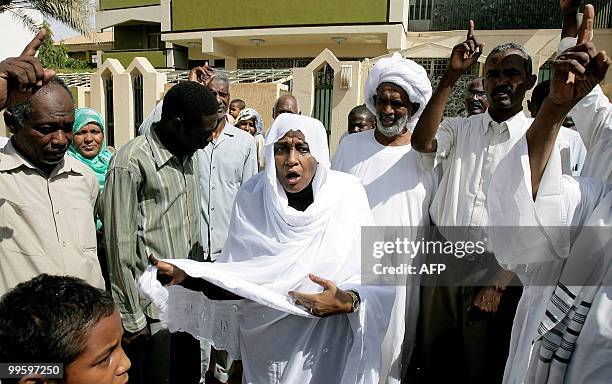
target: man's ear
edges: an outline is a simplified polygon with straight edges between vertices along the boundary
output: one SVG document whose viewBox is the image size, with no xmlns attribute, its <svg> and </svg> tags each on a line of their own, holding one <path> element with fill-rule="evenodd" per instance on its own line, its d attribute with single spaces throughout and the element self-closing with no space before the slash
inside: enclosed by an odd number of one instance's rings
<svg viewBox="0 0 612 384">
<path fill-rule="evenodd" d="M 17 120 L 14 115 L 7 110 L 5 110 L 4 113 L 4 118 L 5 124 L 9 130 L 14 135 L 21 125 Z"/>
<path fill-rule="evenodd" d="M 420 104 L 418 103 L 411 103 L 411 108 L 412 108 L 411 112 L 411 116 L 415 114 L 418 110 L 420 108 Z"/>
<path fill-rule="evenodd" d="M 529 76 L 528 81 L 529 86 L 528 89 L 531 89 L 536 85 L 537 81 L 537 75 L 533 74 Z"/>
</svg>

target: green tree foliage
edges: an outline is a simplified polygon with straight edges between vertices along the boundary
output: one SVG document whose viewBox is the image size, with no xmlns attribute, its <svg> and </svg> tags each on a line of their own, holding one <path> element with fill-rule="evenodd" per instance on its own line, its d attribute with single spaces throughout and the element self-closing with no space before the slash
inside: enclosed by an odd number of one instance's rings
<svg viewBox="0 0 612 384">
<path fill-rule="evenodd" d="M 9 12 L 17 19 L 21 21 L 25 26 L 33 31 L 37 31 L 40 27 L 37 22 L 28 15 L 26 10 L 35 10 L 40 12 L 46 18 L 53 18 L 65 24 L 82 33 L 87 35 L 91 34 L 91 29 L 88 22 L 91 12 L 91 8 L 89 4 L 89 0 L 0 0 L 0 13 Z"/>
<path fill-rule="evenodd" d="M 44 68 L 58 69 L 85 69 L 89 68 L 88 63 L 69 57 L 67 49 L 63 43 L 58 46 L 53 44 L 52 32 L 49 27 L 49 24 L 45 21 L 42 26 L 47 30 L 47 35 L 40 48 L 38 57 Z"/>
</svg>

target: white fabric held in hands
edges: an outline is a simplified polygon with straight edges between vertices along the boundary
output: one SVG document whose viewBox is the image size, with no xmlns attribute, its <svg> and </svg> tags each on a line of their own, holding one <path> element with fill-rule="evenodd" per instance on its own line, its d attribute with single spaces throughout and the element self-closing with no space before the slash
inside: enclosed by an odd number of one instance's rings
<svg viewBox="0 0 612 384">
<path fill-rule="evenodd" d="M 200 293 L 189 291 L 181 287 L 162 287 L 155 279 L 155 271 L 152 267 L 139 281 L 140 289 L 160 308 L 162 322 L 173 331 L 184 330 L 201 339 L 205 339 L 243 359 L 244 375 L 248 382 L 259 383 L 333 382 L 342 383 L 377 383 L 380 366 L 381 344 L 387 328 L 395 292 L 394 287 L 361 287 L 360 282 L 360 250 L 361 226 L 374 225 L 366 194 L 358 179 L 350 175 L 330 170 L 326 131 L 319 121 L 305 116 L 281 114 L 269 130 L 265 144 L 266 168 L 243 185 L 237 196 L 230 224 L 229 237 L 222 253 L 215 263 L 202 263 L 186 260 L 166 260 L 185 270 L 189 275 L 205 279 L 248 300 L 226 302 L 210 301 Z M 301 130 L 318 164 L 313 183 L 314 201 L 303 213 L 288 206 L 286 194 L 276 177 L 273 144 L 291 130 Z M 323 289 L 309 280 L 309 272 L 334 282 L 342 289 L 353 289 L 359 292 L 361 303 L 360 312 L 317 319 L 292 303 L 287 291 L 319 292 Z M 270 371 L 280 372 L 278 377 L 270 378 Z"/>
</svg>

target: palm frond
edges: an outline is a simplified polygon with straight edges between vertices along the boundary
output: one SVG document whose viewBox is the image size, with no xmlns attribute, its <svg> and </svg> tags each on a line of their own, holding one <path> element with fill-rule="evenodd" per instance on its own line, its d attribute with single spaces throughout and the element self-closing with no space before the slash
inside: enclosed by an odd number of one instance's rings
<svg viewBox="0 0 612 384">
<path fill-rule="evenodd" d="M 30 16 L 22 9 L 9 9 L 8 11 L 13 18 L 20 22 L 29 30 L 34 33 L 35 33 L 40 29 L 41 25 L 34 19 Z"/>
<path fill-rule="evenodd" d="M 86 35 L 91 35 L 92 30 L 89 24 L 89 18 L 91 11 L 88 0 L 33 0 L 29 1 L 23 0 L 15 0 L 8 2 L 5 0 L 0 7 L 7 9 L 5 10 L 13 11 L 19 9 L 31 9 L 39 11 L 46 17 L 50 17 L 66 24 L 76 30 Z"/>
</svg>

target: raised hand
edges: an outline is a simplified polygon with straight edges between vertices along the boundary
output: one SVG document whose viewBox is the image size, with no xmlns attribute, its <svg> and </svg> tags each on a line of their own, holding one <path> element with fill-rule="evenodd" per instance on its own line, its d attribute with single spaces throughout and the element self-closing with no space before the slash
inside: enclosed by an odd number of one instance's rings
<svg viewBox="0 0 612 384">
<path fill-rule="evenodd" d="M 479 42 L 474 33 L 474 24 L 473 20 L 470 20 L 469 25 L 469 29 L 467 34 L 467 38 L 464 42 L 457 45 L 453 48 L 448 68 L 447 70 L 459 75 L 460 75 L 467 71 L 471 66 L 475 64 L 482 53 L 483 52 L 484 44 Z"/>
<path fill-rule="evenodd" d="M 603 80 L 610 64 L 610 59 L 604 51 L 598 51 L 594 44 L 590 41 L 593 35 L 593 28 L 595 12 L 592 5 L 586 5 L 582 23 L 579 30 L 577 45 L 567 50 L 554 61 L 549 98 L 554 104 L 571 108 L 576 103 L 590 92 L 597 84 Z"/>
<path fill-rule="evenodd" d="M 290 296 L 295 299 L 295 304 L 303 306 L 307 311 L 316 316 L 323 317 L 339 314 L 350 313 L 352 309 L 352 297 L 348 294 L 337 287 L 332 281 L 324 279 L 314 275 L 310 274 L 309 277 L 313 282 L 323 287 L 323 292 L 315 294 L 310 294 L 293 291 L 288 292 Z"/>
<path fill-rule="evenodd" d="M 215 70 L 207 65 L 203 66 L 199 66 L 191 69 L 188 76 L 188 80 L 197 82 L 203 85 L 208 87 L 208 85 L 212 82 L 215 77 Z"/>
<path fill-rule="evenodd" d="M 46 29 L 41 29 L 31 42 L 27 45 L 19 57 L 8 58 L 0 63 L 0 109 L 23 102 L 28 98 L 39 88 L 46 84 L 49 80 L 55 76 L 55 71 L 44 69 L 39 61 L 35 56 L 38 49 L 46 37 Z"/>
</svg>

